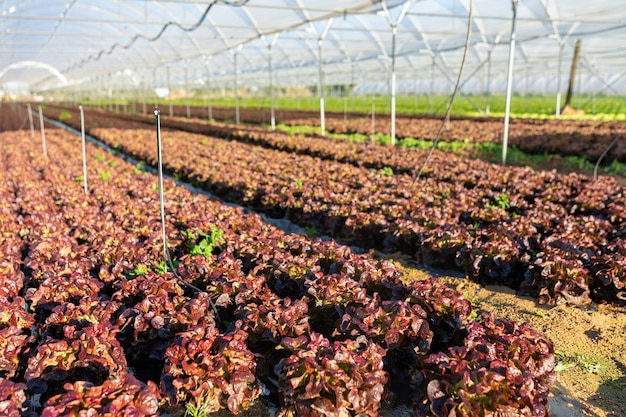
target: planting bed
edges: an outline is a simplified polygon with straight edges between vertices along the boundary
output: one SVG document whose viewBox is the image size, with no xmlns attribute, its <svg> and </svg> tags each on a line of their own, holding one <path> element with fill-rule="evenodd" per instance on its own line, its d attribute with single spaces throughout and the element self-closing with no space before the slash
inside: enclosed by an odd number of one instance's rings
<svg viewBox="0 0 626 417">
<path fill-rule="evenodd" d="M 552 154 L 567 156 L 583 156 L 594 164 L 619 133 L 625 133 L 626 123 L 614 121 L 568 120 L 513 118 L 510 125 L 509 144 L 529 154 Z M 502 140 L 502 119 L 493 117 L 452 117 L 448 127 L 443 130 L 440 141 L 500 144 Z M 396 135 L 399 139 L 408 138 L 423 140 L 433 140 L 441 124 L 441 116 L 401 116 L 397 117 Z M 356 133 L 368 136 L 372 134 L 372 122 L 369 116 L 352 114 L 347 117 L 343 114 L 327 112 L 325 125 L 328 132 L 332 133 L 351 134 Z M 277 123 L 295 126 L 319 126 L 319 111 L 276 110 Z M 270 124 L 269 109 L 240 108 L 240 118 L 243 123 Z M 617 141 L 610 149 L 602 160 L 602 164 L 609 164 L 614 160 L 626 163 L 626 138 Z M 390 135 L 390 118 L 388 114 L 380 114 L 375 116 L 374 127 L 376 134 Z M 234 120 L 234 108 L 212 108 L 212 115 L 217 120 Z M 205 119 L 207 115 L 207 108 L 192 107 L 190 112 L 193 117 Z M 182 106 L 174 106 L 174 116 L 186 116 L 186 108 Z M 214 134 L 206 129 L 203 133 Z"/>
<path fill-rule="evenodd" d="M 545 336 L 529 327 L 486 313 L 476 315 L 462 294 L 431 279 L 402 284 L 399 271 L 392 263 L 357 254 L 334 242 L 286 234 L 262 222 L 260 217 L 210 201 L 166 180 L 166 229 L 177 271 L 183 280 L 202 289 L 198 292 L 181 283 L 162 261 L 156 177 L 88 145 L 90 192 L 83 194 L 79 138 L 62 131 L 47 129 L 47 159 L 27 131 L 0 132 L 1 257 L 0 284 L 0 405 L 3 415 L 40 415 L 49 416 L 88 414 L 145 416 L 185 411 L 183 407 L 206 406 L 206 412 L 225 408 L 235 413 L 263 400 L 289 413 L 306 416 L 377 415 L 382 410 L 405 405 L 416 415 L 547 415 L 548 390 L 556 380 L 554 346 Z"/>
<path fill-rule="evenodd" d="M 275 217 L 284 217 L 316 232 L 345 240 L 362 247 L 392 252 L 401 251 L 426 264 L 461 267 L 470 278 L 482 284 L 503 284 L 538 298 L 541 303 L 560 303 L 585 304 L 592 300 L 626 305 L 626 275 L 624 271 L 626 200 L 624 189 L 608 176 L 595 181 L 581 175 L 562 176 L 552 172 L 537 172 L 529 169 L 507 168 L 436 152 L 423 177 L 416 181 L 398 167 L 404 161 L 419 161 L 425 158 L 425 151 L 391 149 L 387 147 L 358 145 L 317 138 L 314 146 L 335 157 L 335 162 L 307 155 L 307 146 L 301 147 L 297 154 L 182 132 L 166 131 L 164 166 L 171 173 L 194 183 L 227 200 L 236 202 Z M 110 145 L 154 165 L 153 129 L 122 129 L 124 121 L 118 121 L 115 128 L 91 128 L 91 133 Z M 385 169 L 369 169 L 361 167 L 376 159 Z M 339 163 L 344 152 L 351 163 Z M 277 143 L 286 135 L 279 134 L 272 139 Z M 273 135 L 265 131 L 260 134 L 264 138 Z M 89 113 L 93 123 L 97 116 Z"/>
</svg>

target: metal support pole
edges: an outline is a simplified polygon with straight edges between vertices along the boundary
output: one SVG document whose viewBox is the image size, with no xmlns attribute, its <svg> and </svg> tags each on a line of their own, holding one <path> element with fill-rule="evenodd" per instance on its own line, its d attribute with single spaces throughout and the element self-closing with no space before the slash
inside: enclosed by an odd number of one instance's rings
<svg viewBox="0 0 626 417">
<path fill-rule="evenodd" d="M 565 43 L 562 40 L 559 44 L 558 70 L 558 74 L 556 102 L 556 107 L 555 112 L 556 118 L 560 118 L 561 106 L 561 90 L 562 76 L 561 72 L 562 62 L 562 57 Z"/>
<path fill-rule="evenodd" d="M 29 122 L 30 127 L 31 135 L 32 140 L 35 140 L 34 123 L 33 124 L 32 110 L 29 102 L 27 105 Z"/>
<path fill-rule="evenodd" d="M 511 39 L 510 44 L 508 68 L 508 74 L 506 92 L 504 127 L 502 153 L 502 164 L 505 165 L 506 163 L 508 140 L 510 115 L 511 96 L 512 90 L 513 76 L 514 58 L 516 34 L 515 29 L 517 10 L 518 0 L 512 0 L 512 9 L 513 13 L 512 20 Z"/>
<path fill-rule="evenodd" d="M 371 140 L 372 144 L 375 144 L 375 137 L 376 133 L 375 124 L 375 102 L 376 101 L 372 100 L 371 119 Z"/>
<path fill-rule="evenodd" d="M 81 104 L 79 107 L 81 122 L 81 131 L 82 147 L 83 169 L 83 173 L 84 191 L 86 195 L 88 192 L 88 185 L 87 170 L 86 147 L 85 133 L 84 114 L 83 106 Z"/>
<path fill-rule="evenodd" d="M 173 118 L 173 113 L 172 94 L 171 83 L 170 74 L 170 70 L 169 66 L 166 67 L 167 71 L 167 83 L 169 95 L 168 93 L 169 116 Z M 160 114 L 159 112 L 159 116 L 160 118 Z"/>
<path fill-rule="evenodd" d="M 188 62 L 186 59 L 184 64 L 185 78 L 185 87 L 186 107 L 186 112 L 187 118 L 191 118 L 189 95 L 188 82 Z"/>
<path fill-rule="evenodd" d="M 210 58 L 205 58 L 206 75 L 207 89 L 207 107 L 208 119 L 211 120 L 212 118 L 211 91 L 211 78 L 209 70 L 209 62 Z"/>
<path fill-rule="evenodd" d="M 156 79 L 156 67 L 154 67 L 152 72 L 153 86 L 153 91 L 155 91 L 157 86 Z M 155 94 L 155 98 L 154 105 L 157 106 L 158 104 L 158 96 L 159 95 Z"/>
<path fill-rule="evenodd" d="M 391 139 L 391 145 L 395 147 L 396 141 L 396 73 L 395 69 L 396 47 L 396 41 L 397 25 L 393 24 L 395 25 L 391 25 L 392 33 L 392 45 L 391 68 L 391 129 L 390 133 Z"/>
<path fill-rule="evenodd" d="M 165 224 L 164 195 L 163 177 L 162 160 L 161 126 L 160 125 L 160 110 L 156 107 L 154 111 L 156 125 L 157 135 L 158 168 L 158 184 L 160 207 L 160 216 L 161 220 L 164 261 L 166 265 L 169 259 L 169 255 L 167 247 L 167 238 Z"/>
<path fill-rule="evenodd" d="M 42 142 L 42 147 L 44 156 L 47 157 L 46 137 L 45 136 L 44 122 L 42 110 L 42 105 L 38 106 L 39 114 L 40 126 Z"/>
<path fill-rule="evenodd" d="M 322 41 L 321 37 L 318 41 L 318 84 L 320 104 L 320 132 L 323 137 L 325 134 L 325 103 L 324 84 L 323 80 L 322 59 Z"/>
<path fill-rule="evenodd" d="M 237 73 L 238 69 L 237 64 L 237 58 L 238 52 L 233 53 L 234 61 L 234 85 L 235 109 L 235 121 L 238 126 L 240 123 L 240 112 L 239 106 L 238 83 L 238 78 Z"/>
<path fill-rule="evenodd" d="M 491 59 L 492 49 L 489 49 L 488 52 L 487 70 L 486 103 L 486 108 L 485 112 L 487 116 L 490 114 L 490 108 L 491 86 Z"/>
<path fill-rule="evenodd" d="M 142 79 L 141 83 L 142 87 L 142 114 L 146 114 L 147 112 L 147 96 L 145 79 L 145 75 L 142 75 Z"/>
<path fill-rule="evenodd" d="M 430 115 L 434 114 L 434 77 L 435 60 L 435 56 L 434 53 L 431 57 L 432 61 L 431 60 L 430 77 L 429 102 L 430 110 Z"/>
<path fill-rule="evenodd" d="M 276 130 L 275 108 L 274 93 L 273 83 L 272 60 L 272 48 L 273 42 L 268 45 L 268 58 L 269 80 L 270 106 L 270 111 L 271 129 Z"/>
<path fill-rule="evenodd" d="M 355 112 L 355 104 L 354 93 L 355 83 L 354 72 L 355 62 L 351 60 L 351 88 L 350 92 L 351 104 L 351 112 Z"/>
</svg>

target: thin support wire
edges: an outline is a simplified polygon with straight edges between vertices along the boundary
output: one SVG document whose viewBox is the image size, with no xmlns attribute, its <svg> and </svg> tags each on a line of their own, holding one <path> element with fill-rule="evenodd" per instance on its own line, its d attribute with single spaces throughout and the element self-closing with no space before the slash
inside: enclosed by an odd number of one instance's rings
<svg viewBox="0 0 626 417">
<path fill-rule="evenodd" d="M 203 290 L 183 280 L 177 272 L 172 262 L 167 243 L 167 239 L 165 223 L 164 194 L 163 180 L 162 157 L 161 129 L 160 122 L 160 111 L 157 105 L 154 111 L 156 125 L 158 158 L 158 186 L 159 190 L 160 212 L 162 230 L 162 235 L 164 259 L 171 271 L 180 283 L 198 292 L 204 292 Z M 222 323 L 219 314 L 215 305 L 209 296 L 208 300 L 215 314 L 215 316 L 218 327 L 222 327 Z"/>
<path fill-rule="evenodd" d="M 467 30 L 464 51 L 455 87 L 447 107 L 446 114 L 438 130 L 430 150 L 426 158 L 417 174 L 414 178 L 412 184 L 414 185 L 421 176 L 424 170 L 432 156 L 433 153 L 436 148 L 442 132 L 446 124 L 450 117 L 451 109 L 460 86 L 463 73 L 470 44 L 472 29 L 473 7 L 473 0 L 470 0 L 469 5 Z"/>
<path fill-rule="evenodd" d="M 597 181 L 599 165 L 603 158 L 607 155 L 609 151 L 617 142 L 622 136 L 622 133 L 620 132 L 604 151 L 598 159 L 595 165 L 594 169 L 594 173 L 593 175 L 594 181 Z"/>
</svg>

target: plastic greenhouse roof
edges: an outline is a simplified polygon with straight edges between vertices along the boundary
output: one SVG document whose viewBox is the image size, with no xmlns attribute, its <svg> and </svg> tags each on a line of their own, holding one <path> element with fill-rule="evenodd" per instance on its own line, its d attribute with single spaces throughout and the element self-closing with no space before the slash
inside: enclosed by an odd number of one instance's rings
<svg viewBox="0 0 626 417">
<path fill-rule="evenodd" d="M 200 86 L 209 83 L 230 83 L 237 73 L 238 82 L 251 86 L 265 86 L 269 81 L 270 57 L 274 83 L 285 85 L 317 85 L 320 54 L 325 84 L 357 84 L 362 92 L 385 91 L 392 60 L 392 27 L 397 27 L 395 61 L 400 89 L 449 91 L 458 71 L 466 38 L 470 0 L 247 0 L 214 1 L 200 0 L 63 0 L 4 0 L 0 6 L 0 83 L 6 87 L 12 83 L 28 85 L 34 91 L 45 91 L 50 89 L 107 87 L 125 89 L 162 86 Z M 579 90 L 614 92 L 626 91 L 626 11 L 621 0 L 518 0 L 516 27 L 515 89 L 553 91 L 559 79 L 563 85 L 567 82 L 575 41 L 582 38 Z M 512 0 L 473 0 L 471 45 L 463 85 L 464 91 L 483 91 L 487 76 L 492 91 L 504 88 L 513 13 Z"/>
</svg>

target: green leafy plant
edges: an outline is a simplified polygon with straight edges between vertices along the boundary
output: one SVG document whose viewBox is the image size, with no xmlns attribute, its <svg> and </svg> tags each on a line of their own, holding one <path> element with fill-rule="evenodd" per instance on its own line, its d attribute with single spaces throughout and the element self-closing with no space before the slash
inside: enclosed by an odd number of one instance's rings
<svg viewBox="0 0 626 417">
<path fill-rule="evenodd" d="M 500 208 L 504 210 L 506 210 L 510 208 L 510 199 L 508 195 L 509 194 L 504 193 L 503 194 L 497 195 L 495 198 L 495 204 L 487 204 L 487 207 L 491 209 L 495 209 Z"/>
<path fill-rule="evenodd" d="M 67 110 L 63 110 L 60 114 L 59 117 L 59 121 L 63 121 L 71 119 L 71 115 Z"/>
<path fill-rule="evenodd" d="M 557 359 L 557 363 L 554 369 L 558 372 L 561 372 L 576 366 L 588 373 L 599 374 L 605 367 L 605 366 L 591 359 L 589 356 L 580 354 L 569 355 L 561 350 L 557 350 L 555 353 Z"/>
<path fill-rule="evenodd" d="M 385 166 L 384 168 L 379 171 L 382 176 L 391 176 L 394 174 L 392 168 L 388 166 Z"/>
<path fill-rule="evenodd" d="M 96 161 L 103 162 L 105 161 L 105 155 L 103 154 L 98 154 L 94 156 L 94 158 Z"/>
<path fill-rule="evenodd" d="M 183 231 L 182 233 L 186 238 L 190 240 L 186 245 L 190 251 L 190 255 L 201 255 L 205 257 L 208 257 L 212 255 L 215 248 L 225 243 L 223 236 L 223 231 L 215 227 L 211 227 L 210 233 L 206 233 L 200 230 L 197 234 L 191 231 Z"/>
<path fill-rule="evenodd" d="M 164 260 L 162 260 L 158 262 L 159 263 L 153 262 L 153 266 L 157 275 L 161 276 L 167 272 L 168 268 Z"/>
<path fill-rule="evenodd" d="M 212 413 L 214 409 L 213 402 L 214 402 L 211 393 L 207 392 L 203 392 L 195 398 L 193 402 L 186 404 L 184 417 L 208 417 Z"/>
<path fill-rule="evenodd" d="M 139 174 L 144 170 L 146 165 L 144 161 L 139 161 L 135 166 L 134 172 L 136 173 L 134 174 Z"/>
<path fill-rule="evenodd" d="M 108 181 L 110 178 L 112 174 L 111 175 L 111 171 L 107 171 L 109 170 L 102 172 L 99 176 L 99 178 L 103 181 Z"/>
<path fill-rule="evenodd" d="M 142 264 L 138 264 L 135 268 L 131 273 L 131 275 L 135 276 L 144 275 L 148 273 L 149 272 L 149 268 L 146 265 Z"/>
<path fill-rule="evenodd" d="M 319 229 L 313 226 L 310 226 L 305 228 L 305 235 L 310 238 L 313 238 L 319 235 Z"/>
</svg>

